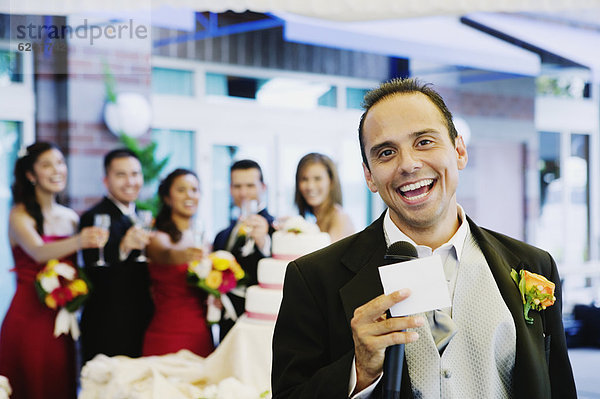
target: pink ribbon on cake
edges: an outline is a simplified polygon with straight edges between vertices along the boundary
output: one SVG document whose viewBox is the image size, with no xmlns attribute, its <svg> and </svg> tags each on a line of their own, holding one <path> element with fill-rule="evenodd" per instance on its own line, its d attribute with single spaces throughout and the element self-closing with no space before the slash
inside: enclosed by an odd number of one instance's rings
<svg viewBox="0 0 600 399">
<path fill-rule="evenodd" d="M 269 321 L 276 321 L 277 317 L 277 315 L 261 313 L 257 312 L 246 311 L 246 316 L 251 319 Z"/>
<path fill-rule="evenodd" d="M 281 260 L 285 260 L 292 261 L 298 258 L 300 256 L 296 255 L 283 255 L 273 254 L 272 257 L 274 259 Z"/>
<path fill-rule="evenodd" d="M 259 282 L 258 286 L 262 288 L 269 289 L 282 290 L 283 288 L 283 284 L 265 283 Z"/>
</svg>

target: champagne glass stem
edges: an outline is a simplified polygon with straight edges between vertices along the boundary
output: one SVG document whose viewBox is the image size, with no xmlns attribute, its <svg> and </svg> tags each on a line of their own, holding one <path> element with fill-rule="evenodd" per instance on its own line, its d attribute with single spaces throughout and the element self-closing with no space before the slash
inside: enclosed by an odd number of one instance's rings
<svg viewBox="0 0 600 399">
<path fill-rule="evenodd" d="M 99 252 L 99 258 L 96 264 L 98 266 L 105 266 L 106 264 L 104 256 L 104 250 L 103 246 L 98 248 Z"/>
<path fill-rule="evenodd" d="M 108 230 L 110 226 L 110 216 L 107 214 L 96 214 L 94 218 L 94 226 L 100 227 Z M 106 262 L 104 256 L 104 245 L 106 245 L 106 241 L 103 245 L 98 248 L 99 252 L 99 256 L 96 262 L 96 266 L 106 266 Z"/>
<path fill-rule="evenodd" d="M 142 248 L 140 251 L 140 255 L 135 259 L 139 262 L 146 262 L 148 260 L 146 256 L 146 253 L 145 248 Z"/>
</svg>

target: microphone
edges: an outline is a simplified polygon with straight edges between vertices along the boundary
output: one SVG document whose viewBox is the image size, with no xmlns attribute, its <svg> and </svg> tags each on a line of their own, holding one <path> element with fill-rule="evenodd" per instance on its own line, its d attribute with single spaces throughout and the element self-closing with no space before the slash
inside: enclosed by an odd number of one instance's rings
<svg viewBox="0 0 600 399">
<path fill-rule="evenodd" d="M 396 344 L 386 348 L 383 370 L 383 399 L 399 399 L 400 395 L 404 356 L 404 344 Z M 388 261 L 401 262 L 412 260 L 418 258 L 417 250 L 412 244 L 406 241 L 398 241 L 390 245 L 386 252 L 384 259 Z M 391 316 L 388 309 L 388 317 L 392 317 Z"/>
</svg>

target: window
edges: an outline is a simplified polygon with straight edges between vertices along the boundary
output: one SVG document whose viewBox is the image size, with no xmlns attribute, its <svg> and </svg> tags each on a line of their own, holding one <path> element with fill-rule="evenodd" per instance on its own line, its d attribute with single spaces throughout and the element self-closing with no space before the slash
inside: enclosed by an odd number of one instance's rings
<svg viewBox="0 0 600 399">
<path fill-rule="evenodd" d="M 539 136 L 540 150 L 540 214 L 537 244 L 550 252 L 559 263 L 579 263 L 589 260 L 589 156 L 589 136 L 584 134 L 541 132 Z"/>
<path fill-rule="evenodd" d="M 16 82 L 20 83 L 23 82 L 23 64 L 22 56 L 20 53 L 7 50 L 0 50 L 0 87 L 9 85 Z"/>
<path fill-rule="evenodd" d="M 346 88 L 346 107 L 349 109 L 357 109 L 362 110 L 362 103 L 365 95 L 369 89 L 359 88 Z"/>
<path fill-rule="evenodd" d="M 12 199 L 10 188 L 13 181 L 13 173 L 18 151 L 22 144 L 22 122 L 0 121 L 0 220 L 8 221 L 8 215 L 10 210 Z M 0 273 L 4 276 L 10 276 L 9 270 L 13 267 L 13 260 L 9 242 L 7 225 L 5 224 L 0 230 L 0 253 L 4 255 L 4 260 L 0 265 Z M 0 324 L 10 303 L 14 290 L 14 278 L 0 278 Z"/>
<path fill-rule="evenodd" d="M 193 97 L 194 95 L 194 75 L 193 71 L 166 68 L 156 67 L 152 67 L 152 90 L 154 94 L 175 95 Z"/>
<path fill-rule="evenodd" d="M 311 109 L 321 107 L 337 108 L 337 88 L 327 83 L 308 81 L 304 79 L 282 77 L 266 78 L 266 79 L 211 73 L 206 73 L 206 95 L 244 98 L 254 100 L 262 105 L 270 106 Z"/>
<path fill-rule="evenodd" d="M 152 129 L 152 139 L 157 145 L 155 157 L 158 161 L 168 157 L 169 160 L 161 173 L 160 180 L 177 168 L 182 168 L 194 170 L 195 161 L 194 158 L 194 132 L 186 130 Z M 159 181 L 150 185 L 153 194 L 157 192 Z"/>
</svg>

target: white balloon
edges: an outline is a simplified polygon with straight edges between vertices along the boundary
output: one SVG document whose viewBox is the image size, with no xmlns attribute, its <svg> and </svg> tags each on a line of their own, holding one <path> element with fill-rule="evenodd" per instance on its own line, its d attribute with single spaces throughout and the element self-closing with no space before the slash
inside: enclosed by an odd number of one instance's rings
<svg viewBox="0 0 600 399">
<path fill-rule="evenodd" d="M 104 111 L 104 119 L 107 126 L 112 133 L 118 136 L 123 133 L 133 137 L 138 137 L 146 133 L 150 127 L 152 118 L 150 104 L 144 96 L 136 93 L 123 93 L 117 95 L 116 103 L 106 103 Z"/>
</svg>

